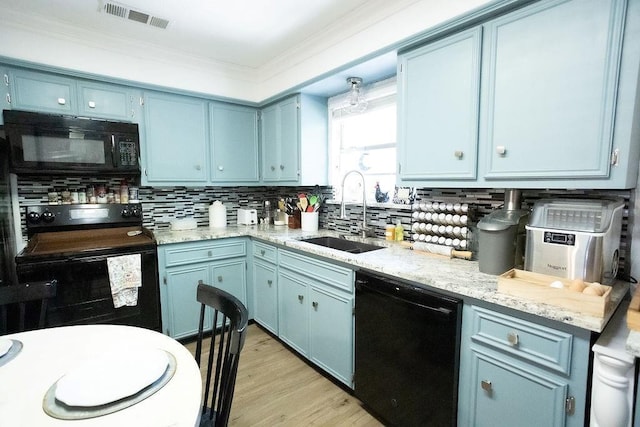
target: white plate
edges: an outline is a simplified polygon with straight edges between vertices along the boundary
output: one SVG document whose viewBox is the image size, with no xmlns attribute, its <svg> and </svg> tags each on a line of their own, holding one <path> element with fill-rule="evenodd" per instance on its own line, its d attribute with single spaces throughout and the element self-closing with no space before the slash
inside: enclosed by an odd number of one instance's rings
<svg viewBox="0 0 640 427">
<path fill-rule="evenodd" d="M 91 359 L 74 369 L 58 380 L 56 385 L 55 398 L 69 406 L 76 406 L 89 407 L 107 404 L 135 394 L 155 381 L 162 376 L 166 369 L 169 361 L 166 352 L 160 349 L 138 349 L 136 350 L 123 350 L 107 354 Z"/>
<path fill-rule="evenodd" d="M 9 339 L 1 338 L 0 339 L 0 357 L 4 356 L 7 352 L 8 353 L 11 348 L 13 344 L 13 341 Z"/>
</svg>

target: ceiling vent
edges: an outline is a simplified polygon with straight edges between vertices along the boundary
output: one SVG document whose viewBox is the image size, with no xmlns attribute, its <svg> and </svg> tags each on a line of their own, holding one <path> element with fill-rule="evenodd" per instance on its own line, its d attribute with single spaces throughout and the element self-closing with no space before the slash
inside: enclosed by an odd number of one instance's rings
<svg viewBox="0 0 640 427">
<path fill-rule="evenodd" d="M 105 2 L 100 9 L 106 13 L 120 18 L 127 19 L 148 25 L 163 29 L 166 29 L 169 23 L 167 19 L 160 18 L 141 11 L 134 10 L 125 5 L 113 2 Z"/>
</svg>

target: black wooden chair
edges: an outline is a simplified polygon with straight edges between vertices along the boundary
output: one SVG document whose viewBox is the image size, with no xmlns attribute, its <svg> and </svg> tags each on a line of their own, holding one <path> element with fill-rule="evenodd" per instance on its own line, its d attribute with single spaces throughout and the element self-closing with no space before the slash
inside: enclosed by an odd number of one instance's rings
<svg viewBox="0 0 640 427">
<path fill-rule="evenodd" d="M 57 281 L 49 281 L 25 283 L 16 285 L 0 286 L 0 334 L 11 332 L 20 332 L 26 329 L 41 328 L 45 327 L 47 314 L 48 300 L 56 295 L 57 289 Z M 37 316 L 38 320 L 32 324 L 27 325 L 31 317 L 27 317 L 27 304 L 36 305 L 38 300 L 40 303 L 39 312 Z M 9 320 L 7 313 L 16 311 L 17 307 L 17 321 Z"/>
<path fill-rule="evenodd" d="M 234 296 L 220 289 L 205 284 L 200 280 L 197 289 L 197 301 L 201 303 L 201 310 L 195 357 L 199 367 L 201 364 L 201 358 L 204 336 L 210 333 L 211 337 L 206 374 L 206 381 L 200 427 L 216 427 L 227 426 L 233 397 L 240 353 L 245 341 L 248 321 L 248 313 L 246 307 Z M 211 331 L 204 330 L 204 321 L 206 312 L 213 309 L 213 321 Z"/>
</svg>

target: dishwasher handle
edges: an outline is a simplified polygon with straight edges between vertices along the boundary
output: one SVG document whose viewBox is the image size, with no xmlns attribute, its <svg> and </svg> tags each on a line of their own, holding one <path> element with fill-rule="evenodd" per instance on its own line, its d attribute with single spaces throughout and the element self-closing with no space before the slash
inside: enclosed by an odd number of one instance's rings
<svg viewBox="0 0 640 427">
<path fill-rule="evenodd" d="M 459 301 L 448 297 L 436 295 L 433 293 L 425 290 L 424 292 L 415 289 L 406 284 L 396 283 L 390 280 L 381 283 L 375 279 L 373 281 L 377 283 L 373 285 L 366 279 L 356 279 L 355 284 L 357 296 L 358 291 L 372 292 L 402 303 L 412 305 L 428 311 L 433 315 L 439 318 L 447 321 L 457 316 L 457 305 Z M 425 295 L 432 303 L 425 303 Z M 454 304 L 453 307 L 444 306 Z M 356 306 L 358 299 L 356 295 Z M 410 297 L 413 294 L 415 298 Z M 398 295 L 402 291 L 402 295 Z"/>
</svg>

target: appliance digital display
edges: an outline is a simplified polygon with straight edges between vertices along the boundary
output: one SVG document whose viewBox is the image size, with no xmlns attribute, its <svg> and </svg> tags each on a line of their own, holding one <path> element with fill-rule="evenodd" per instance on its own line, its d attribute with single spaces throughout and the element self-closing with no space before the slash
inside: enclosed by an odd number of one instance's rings
<svg viewBox="0 0 640 427">
<path fill-rule="evenodd" d="M 574 246 L 575 244 L 575 234 L 554 232 L 546 231 L 544 234 L 544 242 L 549 243 L 565 245 Z"/>
</svg>

